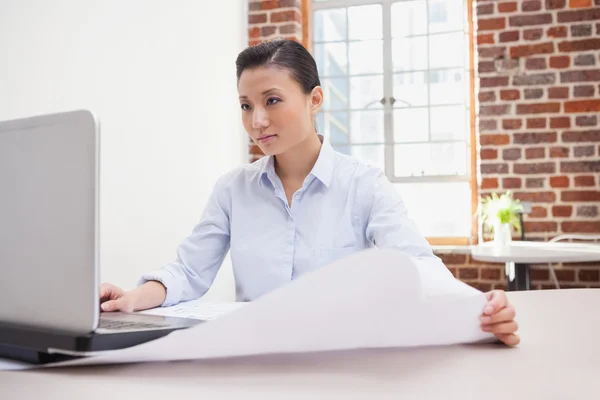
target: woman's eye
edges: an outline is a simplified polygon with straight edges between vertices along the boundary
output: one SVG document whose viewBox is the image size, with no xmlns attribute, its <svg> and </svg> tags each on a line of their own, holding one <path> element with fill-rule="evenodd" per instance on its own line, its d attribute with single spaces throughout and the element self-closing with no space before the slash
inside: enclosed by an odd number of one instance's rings
<svg viewBox="0 0 600 400">
<path fill-rule="evenodd" d="M 241 109 L 244 110 L 249 110 L 250 108 L 251 107 L 247 104 L 241 104 Z"/>
<path fill-rule="evenodd" d="M 267 104 L 272 105 L 278 103 L 280 100 L 277 98 L 271 98 L 267 100 Z"/>
</svg>

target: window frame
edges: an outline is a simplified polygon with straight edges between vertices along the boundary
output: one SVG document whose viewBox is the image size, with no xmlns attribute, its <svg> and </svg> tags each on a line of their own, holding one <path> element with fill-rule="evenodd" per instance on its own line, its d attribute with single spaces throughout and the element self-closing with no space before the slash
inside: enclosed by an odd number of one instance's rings
<svg viewBox="0 0 600 400">
<path fill-rule="evenodd" d="M 415 183 L 465 181 L 469 182 L 471 197 L 471 235 L 463 237 L 426 237 L 431 245 L 470 245 L 477 244 L 479 235 L 478 206 L 479 192 L 477 162 L 477 152 L 478 146 L 476 125 L 475 72 L 473 6 L 471 0 L 465 0 L 467 26 L 466 28 L 468 47 L 468 61 L 467 70 L 469 82 L 468 98 L 466 102 L 469 108 L 468 125 L 469 131 L 467 161 L 467 176 L 453 176 L 396 177 L 394 171 L 394 145 L 388 145 L 394 142 L 393 129 L 386 129 L 385 134 L 385 142 L 389 144 L 384 147 L 385 174 L 392 183 Z M 367 5 L 379 5 L 383 7 L 382 14 L 391 13 L 391 4 L 409 0 L 329 0 L 320 4 L 314 4 L 314 0 L 302 0 L 301 6 L 302 12 L 302 44 L 312 53 L 313 12 L 317 10 Z M 391 18 L 383 18 L 383 59 L 384 65 L 392 65 L 391 26 Z M 383 67 L 384 82 L 393 82 L 393 73 L 392 68 Z M 393 112 L 384 112 L 384 124 L 393 128 Z M 393 85 L 384 85 L 384 98 L 389 99 L 393 97 Z"/>
</svg>

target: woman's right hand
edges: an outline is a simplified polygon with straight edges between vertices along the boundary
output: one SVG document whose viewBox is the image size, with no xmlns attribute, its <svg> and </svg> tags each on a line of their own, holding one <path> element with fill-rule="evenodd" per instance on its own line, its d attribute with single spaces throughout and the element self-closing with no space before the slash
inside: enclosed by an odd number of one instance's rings
<svg viewBox="0 0 600 400">
<path fill-rule="evenodd" d="M 164 285 L 157 281 L 150 281 L 129 291 L 126 291 L 110 283 L 102 283 L 100 287 L 100 304 L 101 310 L 106 312 L 115 311 L 130 312 L 143 310 L 159 306 L 165 301 L 166 295 L 166 289 Z"/>
<path fill-rule="evenodd" d="M 130 312 L 134 311 L 135 307 L 132 293 L 124 291 L 123 289 L 109 283 L 102 283 L 100 287 L 100 304 L 101 310 L 106 312 L 117 311 Z"/>
</svg>

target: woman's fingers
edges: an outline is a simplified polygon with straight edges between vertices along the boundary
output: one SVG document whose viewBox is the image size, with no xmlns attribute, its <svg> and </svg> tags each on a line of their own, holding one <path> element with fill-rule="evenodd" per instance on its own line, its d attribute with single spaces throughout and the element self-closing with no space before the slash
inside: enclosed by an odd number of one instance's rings
<svg viewBox="0 0 600 400">
<path fill-rule="evenodd" d="M 519 344 L 520 342 L 520 337 L 517 335 L 513 333 L 514 334 L 499 334 L 495 336 L 502 342 L 509 346 L 515 346 Z"/>
<path fill-rule="evenodd" d="M 515 320 L 516 312 L 513 306 L 509 303 L 507 293 L 501 290 L 493 290 L 485 294 L 488 302 L 484 308 L 483 314 L 481 317 L 482 330 L 493 334 L 502 342 L 510 346 L 517 346 L 520 342 L 520 337 L 515 333 L 518 329 L 518 325 Z"/>
<path fill-rule="evenodd" d="M 485 314 L 481 317 L 481 321 L 482 325 L 486 325 L 512 321 L 516 318 L 516 311 L 512 305 L 508 305 L 508 306 L 496 313 L 490 316 Z"/>
<path fill-rule="evenodd" d="M 108 283 L 101 283 L 99 290 L 99 296 L 101 301 L 110 300 L 114 300 L 120 297 L 124 294 L 124 291 L 120 288 L 112 284 Z"/>
<path fill-rule="evenodd" d="M 482 327 L 483 331 L 492 333 L 496 335 L 501 334 L 510 334 L 515 333 L 518 329 L 518 324 L 514 321 L 506 322 L 488 325 L 485 325 Z"/>
<path fill-rule="evenodd" d="M 101 306 L 102 311 L 109 312 L 114 311 L 133 312 L 133 307 L 131 302 L 127 296 L 123 296 L 115 300 L 112 300 L 102 303 Z"/>
<path fill-rule="evenodd" d="M 493 290 L 485 294 L 488 302 L 484 309 L 484 314 L 488 315 L 492 315 L 506 307 L 508 304 L 508 298 L 505 292 L 501 290 Z"/>
</svg>

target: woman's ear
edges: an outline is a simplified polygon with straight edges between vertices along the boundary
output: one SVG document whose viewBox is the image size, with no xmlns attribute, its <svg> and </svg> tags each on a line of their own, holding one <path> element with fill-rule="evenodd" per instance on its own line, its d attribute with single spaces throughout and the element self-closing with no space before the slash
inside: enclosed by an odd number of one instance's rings
<svg viewBox="0 0 600 400">
<path fill-rule="evenodd" d="M 312 89 L 311 96 L 311 111 L 312 115 L 316 115 L 320 110 L 322 106 L 323 102 L 323 91 L 321 87 L 320 86 L 316 86 L 316 87 Z"/>
</svg>

